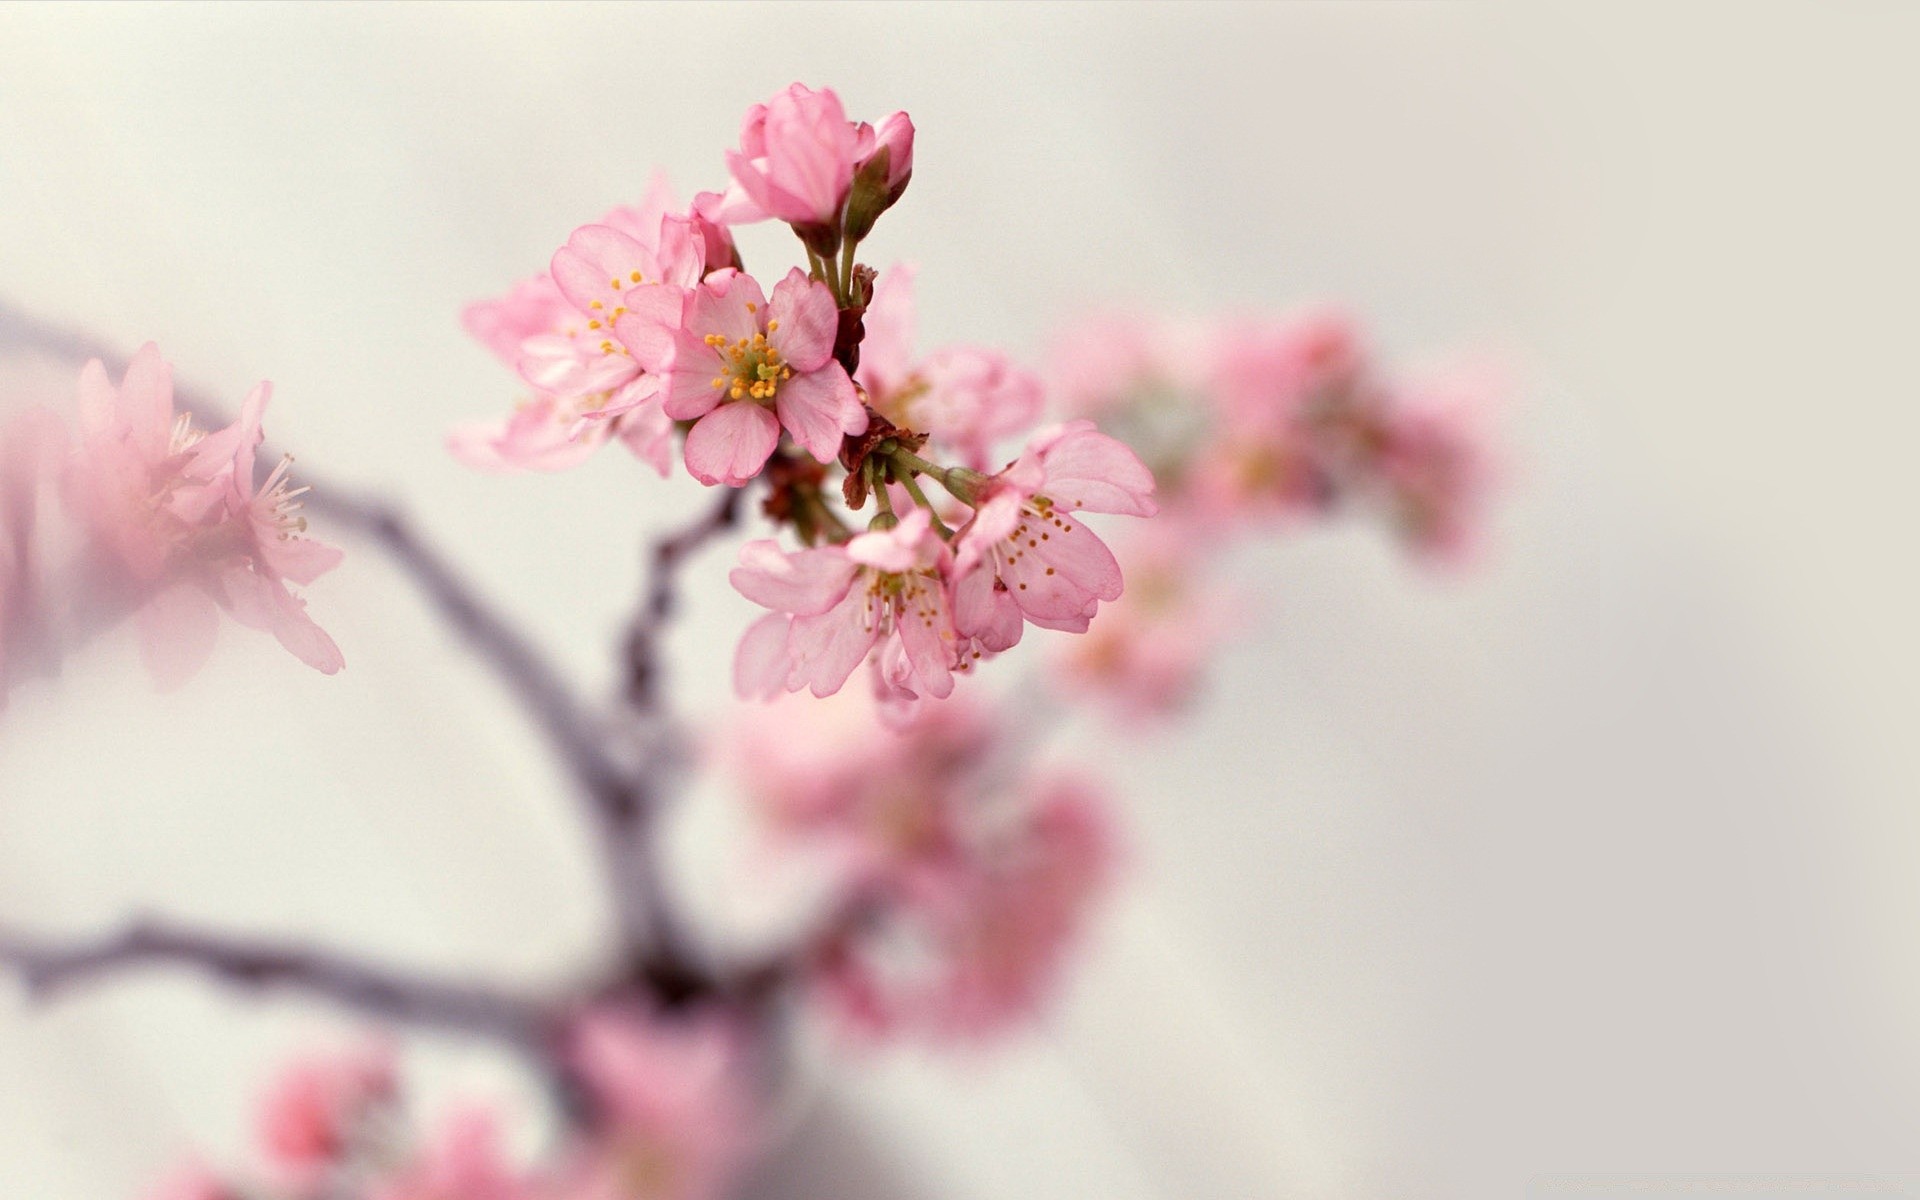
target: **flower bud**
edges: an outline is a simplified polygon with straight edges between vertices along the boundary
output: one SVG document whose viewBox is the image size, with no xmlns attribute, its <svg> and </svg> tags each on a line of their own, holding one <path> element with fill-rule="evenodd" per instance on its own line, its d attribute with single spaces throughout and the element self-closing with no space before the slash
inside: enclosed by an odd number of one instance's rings
<svg viewBox="0 0 1920 1200">
<path fill-rule="evenodd" d="M 862 123 L 858 129 L 855 152 L 855 174 L 846 217 L 847 236 L 857 241 L 867 236 L 880 215 L 898 201 L 910 181 L 913 166 L 914 128 L 906 112 L 897 112 L 881 122 L 878 128 Z"/>
</svg>

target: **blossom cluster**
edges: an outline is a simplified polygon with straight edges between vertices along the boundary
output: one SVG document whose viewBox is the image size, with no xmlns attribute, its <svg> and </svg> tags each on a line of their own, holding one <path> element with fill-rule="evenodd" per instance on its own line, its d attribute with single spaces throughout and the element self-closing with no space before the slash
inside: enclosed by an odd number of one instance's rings
<svg viewBox="0 0 1920 1200">
<path fill-rule="evenodd" d="M 1236 543 L 1350 509 L 1379 517 L 1416 560 L 1433 568 L 1460 564 L 1473 553 L 1491 476 L 1482 427 L 1495 386 L 1487 371 L 1457 369 L 1425 379 L 1400 380 L 1384 373 L 1354 321 L 1335 310 L 1310 309 L 1279 317 L 1184 323 L 1144 316 L 1095 318 L 1059 336 L 1048 371 L 1050 390 L 1065 412 L 1097 422 L 1138 449 L 1159 483 L 1160 516 L 1120 546 L 1134 587 L 1091 634 L 1054 657 L 1055 677 L 1076 695 L 1110 705 L 1130 720 L 1165 715 L 1192 699 L 1205 664 L 1237 622 L 1241 604 L 1225 596 L 1213 565 Z"/>
<path fill-rule="evenodd" d="M 681 1019 L 631 1006 L 603 1006 L 579 1012 L 560 1037 L 565 1070 L 585 1115 L 553 1152 L 531 1160 L 511 1147 L 510 1122 L 498 1108 L 469 1102 L 453 1109 L 423 1131 L 415 1128 L 390 1044 L 383 1041 L 295 1060 L 285 1066 L 261 1096 L 256 1109 L 258 1169 L 245 1179 L 195 1160 L 180 1165 L 148 1194 L 148 1200 L 615 1200 L 721 1200 L 751 1149 L 756 1107 L 745 1075 L 740 1032 L 710 1019 Z"/>
<path fill-rule="evenodd" d="M 876 693 L 897 707 L 950 694 L 956 676 L 1019 641 L 1026 624 L 1080 633 L 1124 589 L 1119 563 L 1083 517 L 1098 513 L 1153 515 L 1154 478 L 1125 445 L 1084 422 L 1035 429 L 1043 413 L 1041 382 L 994 349 L 958 345 L 915 356 L 911 268 L 897 265 L 881 275 L 856 260 L 861 242 L 905 191 L 913 171 L 914 124 L 901 112 L 873 125 L 848 120 L 835 93 L 796 84 L 747 113 L 723 191 L 700 193 L 683 209 L 662 183 L 642 202 L 575 230 L 544 272 L 466 311 L 466 328 L 517 373 L 532 395 L 503 421 L 457 430 L 450 445 L 465 461 L 489 469 L 563 469 L 616 438 L 664 475 L 671 474 L 676 437 L 685 471 L 706 486 L 764 486 L 763 512 L 801 544 L 761 539 L 746 547 L 732 581 L 746 597 L 772 611 L 742 637 L 734 677 L 743 696 L 837 692 L 864 662 Z M 791 226 L 807 259 L 767 285 L 745 270 L 731 228 L 771 218 Z M 995 454 L 1024 432 L 1026 448 L 997 472 Z"/>
<path fill-rule="evenodd" d="M 902 726 L 877 725 L 857 697 L 818 704 L 791 701 L 742 716 L 731 728 L 731 764 L 765 834 L 766 852 L 802 861 L 825 875 L 827 917 L 793 958 L 803 984 L 844 1029 L 868 1041 L 910 1039 L 939 1044 L 972 1044 L 1011 1031 L 1037 1015 L 1113 872 L 1116 842 L 1104 789 L 1078 773 L 1038 770 L 1028 761 L 1008 711 L 971 700 L 918 708 Z"/>
<path fill-rule="evenodd" d="M 263 382 L 246 395 L 236 421 L 210 432 L 196 426 L 194 414 L 176 408 L 171 368 L 151 342 L 135 353 L 117 386 L 99 361 L 88 362 L 79 379 L 77 424 L 39 407 L 17 414 L 0 433 L 0 667 L 0 700 L 8 678 L 45 665 L 71 646 L 127 618 L 138 630 L 143 660 L 161 687 L 175 687 L 196 672 L 214 648 L 222 610 L 241 625 L 271 632 L 291 654 L 329 675 L 344 665 L 338 646 L 312 619 L 292 588 L 310 584 L 340 563 L 341 551 L 305 536 L 300 489 L 290 482 L 291 458 L 284 458 L 261 480 L 256 463 L 271 386 Z"/>
</svg>

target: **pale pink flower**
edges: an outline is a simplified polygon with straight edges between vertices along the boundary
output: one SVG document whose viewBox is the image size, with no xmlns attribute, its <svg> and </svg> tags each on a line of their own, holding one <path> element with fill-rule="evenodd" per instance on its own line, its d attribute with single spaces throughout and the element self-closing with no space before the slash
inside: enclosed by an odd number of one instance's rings
<svg viewBox="0 0 1920 1200">
<path fill-rule="evenodd" d="M 757 475 L 777 446 L 782 427 L 818 460 L 832 461 L 844 435 L 864 432 L 868 419 L 851 380 L 832 354 L 838 314 L 829 289 L 795 269 L 775 287 L 771 305 L 753 277 L 730 271 L 717 272 L 692 293 L 683 318 L 656 325 L 672 342 L 671 368 L 666 383 L 664 411 L 675 420 L 696 420 L 685 441 L 685 461 L 690 472 L 704 483 L 738 486 Z"/>
<path fill-rule="evenodd" d="M 1385 419 L 1378 466 L 1379 480 L 1398 534 L 1422 561 L 1435 566 L 1457 565 L 1470 560 L 1476 549 L 1492 473 L 1481 428 L 1489 381 L 1462 376 L 1421 385 L 1393 405 Z"/>
<path fill-rule="evenodd" d="M 749 109 L 740 132 L 740 148 L 726 155 L 727 166 L 737 188 L 760 215 L 803 226 L 837 226 L 853 178 L 858 132 L 846 117 L 838 96 L 829 88 L 816 91 L 796 82 L 767 102 Z M 736 220 L 753 219 L 743 213 Z"/>
<path fill-rule="evenodd" d="M 1216 550 L 1217 534 L 1211 523 L 1193 513 L 1164 511 L 1153 521 L 1141 527 L 1121 545 L 1116 555 L 1125 566 L 1127 589 L 1124 597 L 1102 608 L 1099 621 L 1083 637 L 1061 640 L 1049 662 L 1056 678 L 1070 692 L 1088 702 L 1105 706 L 1125 721 L 1136 723 L 1176 713 L 1193 699 L 1208 664 L 1234 622 L 1234 605 L 1222 593 L 1223 586 L 1208 577 L 1208 557 Z"/>
<path fill-rule="evenodd" d="M 1365 366 L 1366 356 L 1357 325 L 1345 314 L 1333 308 L 1309 308 L 1274 320 L 1228 322 L 1217 330 L 1211 353 L 1210 383 L 1224 420 L 1238 433 L 1284 430 L 1318 404 L 1323 404 L 1354 387 Z"/>
<path fill-rule="evenodd" d="M 579 228 L 553 257 L 551 271 L 515 285 L 505 296 L 468 306 L 463 325 L 537 392 L 504 420 L 462 426 L 449 438 L 449 448 L 466 463 L 489 471 L 556 470 L 574 466 L 614 438 L 665 476 L 671 461 L 673 422 L 660 410 L 658 369 L 669 346 L 641 324 L 639 340 L 623 337 L 616 329 L 639 303 L 643 312 L 666 307 L 677 320 L 681 295 L 704 274 L 712 253 L 720 266 L 735 260 L 730 236 L 698 215 L 677 213 L 665 180 L 658 180 L 639 207 L 617 206 L 597 223 Z"/>
<path fill-rule="evenodd" d="M 415 1160 L 391 1179 L 375 1186 L 371 1200 L 535 1200 L 536 1193 L 528 1179 L 510 1163 L 502 1147 L 497 1118 L 487 1109 L 469 1108 L 454 1113 Z"/>
<path fill-rule="evenodd" d="M 998 442 L 1030 426 L 1040 415 L 1044 393 L 1039 378 L 993 349 L 965 346 L 944 346 L 918 361 L 914 360 L 915 322 L 912 286 L 915 268 L 900 263 L 880 276 L 867 315 L 858 378 L 875 409 L 903 428 L 931 435 L 933 447 L 947 459 L 974 470 L 985 469 Z"/>
<path fill-rule="evenodd" d="M 65 481 L 65 495 L 97 544 L 126 577 L 125 590 L 137 598 L 135 621 L 148 667 L 163 687 L 176 686 L 196 672 L 209 655 L 217 635 L 219 608 L 246 626 L 271 632 L 292 654 L 330 675 L 344 665 L 339 649 L 286 586 L 309 584 L 340 563 L 340 551 L 305 537 L 298 496 L 288 479 L 291 459 L 283 459 L 261 484 L 254 481 L 255 461 L 270 384 L 261 383 L 247 396 L 236 424 L 203 436 L 174 408 L 170 369 L 150 342 L 136 354 L 117 390 L 97 360 L 89 363 L 81 375 L 81 437 Z"/>
<path fill-rule="evenodd" d="M 589 1011 L 574 1022 L 565 1051 L 567 1064 L 584 1087 L 589 1106 L 589 1131 L 563 1175 L 567 1200 L 721 1200 L 752 1145 L 756 1115 L 742 1069 L 741 1041 L 736 1029 L 711 1017 L 664 1014 L 633 1008 L 599 1008 Z"/>
<path fill-rule="evenodd" d="M 958 871 L 942 876 L 915 876 L 910 886 L 893 897 L 879 925 L 847 933 L 820 952 L 815 980 L 823 997 L 854 1030 L 872 1036 L 915 1032 L 938 1040 L 973 1041 L 1004 1032 L 1032 1017 L 1048 998 L 1066 954 L 1084 926 L 1090 906 L 1111 873 L 1115 843 L 1100 798 L 1083 783 L 1058 780 L 1033 785 L 1023 817 L 973 846 Z"/>
<path fill-rule="evenodd" d="M 741 564 L 729 577 L 745 597 L 775 611 L 750 627 L 739 648 L 735 668 L 736 687 L 742 696 L 755 699 L 808 687 L 817 697 L 835 693 L 868 655 L 897 641 L 906 672 L 900 683 L 917 696 L 944 697 L 951 693 L 961 645 L 953 627 L 948 579 L 953 563 L 944 543 L 932 532 L 929 512 L 916 506 L 894 528 L 857 535 L 845 544 L 785 552 L 772 540 L 753 541 L 741 550 Z"/>
<path fill-rule="evenodd" d="M 368 1122 L 381 1109 L 393 1105 L 397 1095 L 392 1049 L 383 1042 L 343 1054 L 305 1058 L 288 1065 L 263 1095 L 258 1115 L 258 1131 L 262 1148 L 272 1167 L 293 1187 L 312 1186 L 349 1156 Z"/>
<path fill-rule="evenodd" d="M 954 621 L 961 634 L 977 639 L 987 650 L 1002 651 L 1020 640 L 1023 620 L 1048 628 L 1084 633 L 1100 602 L 1118 599 L 1124 589 L 1120 567 L 1103 541 L 1085 524 L 1084 513 L 1107 513 L 1150 516 L 1156 511 L 1153 476 L 1127 447 L 1082 420 L 1043 429 L 1030 438 L 1026 452 L 1008 468 L 976 486 L 974 517 L 956 538 Z"/>
</svg>

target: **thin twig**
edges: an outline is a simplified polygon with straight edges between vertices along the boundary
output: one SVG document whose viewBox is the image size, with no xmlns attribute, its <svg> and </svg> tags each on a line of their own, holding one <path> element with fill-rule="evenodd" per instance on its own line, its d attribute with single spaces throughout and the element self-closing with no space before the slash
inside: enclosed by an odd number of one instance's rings
<svg viewBox="0 0 1920 1200">
<path fill-rule="evenodd" d="M 637 712 L 650 713 L 659 709 L 661 668 L 659 640 L 663 629 L 677 611 L 678 571 L 698 549 L 736 524 L 744 488 L 726 488 L 716 504 L 695 522 L 652 545 L 650 567 L 644 599 L 630 627 L 626 647 L 627 667 L 626 700 Z"/>
<path fill-rule="evenodd" d="M 0 929 L 0 965 L 18 975 L 33 1000 L 48 1000 L 65 991 L 141 966 L 168 965 L 187 968 L 234 986 L 257 989 L 278 988 L 325 999 L 350 1011 L 424 1029 L 461 1033 L 499 1042 L 535 1055 L 543 1054 L 551 1022 L 548 1012 L 536 1003 L 488 987 L 407 976 L 359 960 L 289 942 L 235 938 L 144 920 L 96 941 L 67 942 L 27 936 Z"/>
</svg>

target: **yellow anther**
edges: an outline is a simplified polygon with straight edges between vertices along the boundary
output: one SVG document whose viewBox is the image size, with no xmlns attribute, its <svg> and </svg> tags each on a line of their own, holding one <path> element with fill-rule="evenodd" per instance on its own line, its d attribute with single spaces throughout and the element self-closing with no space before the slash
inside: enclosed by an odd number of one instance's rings
<svg viewBox="0 0 1920 1200">
<path fill-rule="evenodd" d="M 602 322 L 598 319 L 594 319 L 588 323 L 588 328 L 593 329 L 600 329 L 602 326 Z"/>
<path fill-rule="evenodd" d="M 768 324 L 768 331 L 769 333 L 777 331 L 779 327 L 779 323 L 778 319 L 771 319 Z"/>
<path fill-rule="evenodd" d="M 711 386 L 717 389 L 725 387 L 728 381 L 728 377 L 724 376 L 716 376 L 711 382 Z"/>
<path fill-rule="evenodd" d="M 601 351 L 606 352 L 610 352 L 612 349 L 612 342 L 609 340 L 603 340 L 600 344 Z"/>
<path fill-rule="evenodd" d="M 601 309 L 604 307 L 601 301 L 595 300 L 590 302 L 590 307 L 594 309 Z"/>
<path fill-rule="evenodd" d="M 746 306 L 748 313 L 757 313 L 758 309 L 758 305 L 754 302 L 747 302 Z"/>
<path fill-rule="evenodd" d="M 643 279 L 642 272 L 635 270 L 630 273 L 630 280 L 635 283 L 640 283 Z"/>
</svg>

